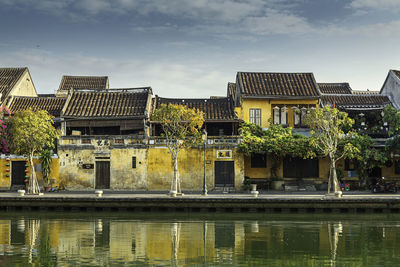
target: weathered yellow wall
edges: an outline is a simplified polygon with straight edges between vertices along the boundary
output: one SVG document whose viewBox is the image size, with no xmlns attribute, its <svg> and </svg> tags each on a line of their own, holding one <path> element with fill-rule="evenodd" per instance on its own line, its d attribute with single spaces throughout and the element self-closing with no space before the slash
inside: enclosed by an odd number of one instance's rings
<svg viewBox="0 0 400 267">
<path fill-rule="evenodd" d="M 169 150 L 165 147 L 150 147 L 148 154 L 148 169 L 147 173 L 148 177 L 148 190 L 163 190 L 170 189 L 173 173 L 173 162 Z M 203 185 L 204 165 L 204 150 L 201 148 L 190 148 L 179 152 L 178 161 L 178 167 L 182 190 L 201 190 Z M 206 173 L 207 187 L 209 190 L 214 188 L 214 178 L 215 180 L 214 169 L 215 161 L 234 161 L 235 175 L 235 188 L 239 188 L 243 185 L 244 169 L 243 155 L 239 153 L 237 148 L 209 148 L 208 146 L 206 156 L 209 162 L 206 166 Z M 217 159 L 217 150 L 232 150 L 232 159 Z"/>
<path fill-rule="evenodd" d="M 325 180 L 327 180 L 329 178 L 330 166 L 330 161 L 328 157 L 323 157 L 325 158 L 319 158 L 319 177 Z"/>
<path fill-rule="evenodd" d="M 293 127 L 294 123 L 293 119 L 294 115 L 293 111 L 290 107 L 297 105 L 309 105 L 309 107 L 318 107 L 318 100 L 301 99 L 293 100 L 266 99 L 242 99 L 242 104 L 240 108 L 235 108 L 239 117 L 240 118 L 249 123 L 249 117 L 250 109 L 261 109 L 261 127 L 266 128 L 270 126 L 268 121 L 272 116 L 272 105 L 287 105 L 288 111 L 288 122 L 289 126 Z"/>
<path fill-rule="evenodd" d="M 268 121 L 271 117 L 271 104 L 269 100 L 267 99 L 245 99 L 242 101 L 241 110 L 241 117 L 240 118 L 247 122 L 251 121 L 250 120 L 249 118 L 250 114 L 250 109 L 261 109 L 261 127 L 264 128 L 268 127 L 269 124 Z"/>
<path fill-rule="evenodd" d="M 245 176 L 246 176 L 250 178 L 263 178 L 261 179 L 271 178 L 271 159 L 268 155 L 267 157 L 267 161 L 266 168 L 251 168 L 251 157 L 249 156 L 244 156 L 245 172 Z M 278 177 L 283 177 L 283 163 L 281 162 L 278 168 L 277 173 Z"/>
<path fill-rule="evenodd" d="M 60 161 L 60 179 L 67 190 L 68 189 L 72 190 L 83 189 L 95 189 L 95 181 L 96 161 L 110 161 L 110 189 L 118 190 L 119 189 L 146 189 L 146 176 L 147 168 L 146 164 L 147 160 L 147 149 L 129 148 L 123 148 L 119 149 L 115 148 L 111 149 L 104 149 L 100 151 L 96 148 L 92 149 L 77 149 L 72 148 L 68 149 L 59 149 Z M 94 164 L 94 169 L 85 169 L 81 166 L 84 164 Z M 132 157 L 136 156 L 137 160 L 136 169 L 132 168 Z M 96 159 L 96 156 L 103 157 L 109 157 L 109 160 L 100 159 Z"/>
<path fill-rule="evenodd" d="M 28 71 L 27 70 L 18 82 L 14 87 L 14 88 L 10 93 L 10 95 L 17 96 L 37 96 L 37 92 L 36 91 L 33 83 Z"/>
<path fill-rule="evenodd" d="M 9 190 L 11 186 L 12 182 L 12 161 L 21 161 L 28 162 L 24 158 L 11 155 L 9 158 L 4 156 L 0 158 L 0 189 Z M 53 182 L 52 187 L 58 187 L 59 179 L 59 159 L 53 156 L 51 166 L 50 181 Z M 42 174 L 40 171 L 36 171 L 36 174 L 39 181 L 42 180 Z M 31 166 L 27 166 L 26 169 L 28 171 L 25 175 L 29 176 L 31 171 Z M 40 163 L 40 159 L 34 158 L 34 165 Z"/>
</svg>

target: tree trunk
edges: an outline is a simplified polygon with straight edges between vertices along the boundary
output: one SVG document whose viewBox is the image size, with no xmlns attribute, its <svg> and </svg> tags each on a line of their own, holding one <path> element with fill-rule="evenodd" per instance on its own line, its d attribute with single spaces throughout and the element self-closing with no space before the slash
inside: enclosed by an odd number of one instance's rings
<svg viewBox="0 0 400 267">
<path fill-rule="evenodd" d="M 32 154 L 29 156 L 29 160 L 31 167 L 31 171 L 30 178 L 29 182 L 28 193 L 33 194 L 39 194 L 40 192 L 40 190 L 37 178 L 34 167 L 33 159 L 33 155 Z"/>
<path fill-rule="evenodd" d="M 340 190 L 339 183 L 337 179 L 335 163 L 335 160 L 331 158 L 330 171 L 328 185 L 328 195 L 331 191 L 334 192 L 339 192 Z"/>
<path fill-rule="evenodd" d="M 175 156 L 173 157 L 174 165 L 174 172 L 172 181 L 171 185 L 171 189 L 170 194 L 174 194 L 178 193 L 178 160 L 177 156 Z"/>
</svg>

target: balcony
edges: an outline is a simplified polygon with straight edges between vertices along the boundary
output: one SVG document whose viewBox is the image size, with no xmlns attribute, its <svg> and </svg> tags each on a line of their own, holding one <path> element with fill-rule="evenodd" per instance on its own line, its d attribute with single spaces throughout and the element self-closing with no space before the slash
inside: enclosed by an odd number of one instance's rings
<svg viewBox="0 0 400 267">
<path fill-rule="evenodd" d="M 207 145 L 212 147 L 231 146 L 229 147 L 235 146 L 233 147 L 238 146 L 241 142 L 241 137 L 239 136 L 208 136 L 207 139 Z M 148 145 L 151 146 L 166 146 L 166 139 L 162 137 L 149 137 L 148 141 Z"/>
<path fill-rule="evenodd" d="M 72 146 L 72 147 L 89 148 L 87 149 L 103 146 L 116 147 L 114 148 L 129 146 L 140 146 L 140 145 L 144 146 L 147 144 L 145 135 L 126 136 L 122 135 L 118 136 L 102 136 L 98 135 L 94 136 L 90 136 L 86 135 L 87 136 L 61 136 L 59 140 L 59 144 L 60 148 Z"/>
</svg>

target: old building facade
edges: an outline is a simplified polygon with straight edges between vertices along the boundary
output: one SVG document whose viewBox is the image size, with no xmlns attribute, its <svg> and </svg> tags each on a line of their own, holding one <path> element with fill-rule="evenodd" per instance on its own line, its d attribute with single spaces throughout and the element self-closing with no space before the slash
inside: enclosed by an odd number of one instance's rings
<svg viewBox="0 0 400 267">
<path fill-rule="evenodd" d="M 202 189 L 204 176 L 208 190 L 221 188 L 240 189 L 246 176 L 251 182 L 268 181 L 269 188 L 282 189 L 282 184 L 304 183 L 325 184 L 329 174 L 329 160 L 325 158 L 314 159 L 284 158 L 279 164 L 276 177 L 271 176 L 271 158 L 265 154 L 244 155 L 239 150 L 240 139 L 239 129 L 241 121 L 251 122 L 265 129 L 275 124 L 293 128 L 294 132 L 308 136 L 310 132 L 304 124 L 304 116 L 308 110 L 328 105 L 349 113 L 356 121 L 356 127 L 360 132 L 367 133 L 376 140 L 377 145 L 382 145 L 388 136 L 384 125 L 378 125 L 384 107 L 391 104 L 398 108 L 396 100 L 400 90 L 396 90 L 400 76 L 398 71 L 391 70 L 380 92 L 352 90 L 348 83 L 317 83 L 312 73 L 237 72 L 235 82 L 228 83 L 226 96 L 205 98 L 165 98 L 154 95 L 151 87 L 119 89 L 110 89 L 108 76 L 63 76 L 55 95 L 37 95 L 27 68 L 2 68 L 0 74 L 1 100 L 14 112 L 28 108 L 46 110 L 54 116 L 55 125 L 61 132 L 57 153 L 53 155 L 52 171 L 52 181 L 55 187 L 76 190 L 108 189 L 113 190 L 169 190 L 173 174 L 173 162 L 161 133 L 160 125 L 151 120 L 152 112 L 162 104 L 179 104 L 200 110 L 205 113 L 204 134 L 204 143 L 182 151 L 179 157 L 179 173 L 183 190 L 198 191 Z M 21 156 L 3 155 L 0 159 L 0 188 L 9 189 L 16 185 L 22 186 L 23 177 L 29 173 L 29 167 Z M 384 166 L 374 174 L 400 180 L 395 155 L 389 168 Z M 345 173 L 344 180 L 358 181 L 352 163 L 345 161 L 338 163 Z"/>
</svg>

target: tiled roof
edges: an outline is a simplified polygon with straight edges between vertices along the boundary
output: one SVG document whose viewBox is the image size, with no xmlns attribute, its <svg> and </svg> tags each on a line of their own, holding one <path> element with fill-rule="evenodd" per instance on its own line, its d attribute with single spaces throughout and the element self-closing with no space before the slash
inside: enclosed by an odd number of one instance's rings
<svg viewBox="0 0 400 267">
<path fill-rule="evenodd" d="M 364 95 L 379 95 L 380 92 L 378 91 L 362 90 L 353 90 L 352 92 L 353 94 Z"/>
<path fill-rule="evenodd" d="M 245 96 L 264 97 L 288 97 L 315 98 L 319 97 L 318 87 L 312 73 L 260 73 L 238 72 L 237 77 L 237 81 L 239 84 L 241 94 Z"/>
<path fill-rule="evenodd" d="M 398 70 L 392 70 L 392 71 L 400 80 L 400 71 Z"/>
<path fill-rule="evenodd" d="M 58 91 L 64 90 L 68 90 L 72 88 L 75 89 L 108 89 L 108 77 L 106 76 L 63 76 Z"/>
<path fill-rule="evenodd" d="M 235 114 L 233 104 L 231 98 L 223 97 L 225 98 L 205 99 L 184 99 L 162 98 L 156 96 L 156 103 L 155 108 L 159 107 L 162 104 L 175 104 L 184 105 L 190 108 L 195 108 L 205 113 L 205 121 L 226 121 L 239 120 Z"/>
<path fill-rule="evenodd" d="M 343 109 L 380 109 L 385 107 L 387 105 L 392 103 L 387 96 L 379 95 L 362 95 L 358 94 L 346 95 L 342 94 L 338 95 L 332 94 L 326 94 L 321 97 L 322 105 L 332 105 L 334 104 L 336 108 Z"/>
<path fill-rule="evenodd" d="M 227 96 L 229 97 L 231 96 L 233 100 L 235 100 L 236 92 L 236 83 L 228 82 L 227 89 Z"/>
<path fill-rule="evenodd" d="M 2 94 L 1 99 L 1 100 L 5 99 L 18 81 L 27 69 L 26 67 L 22 68 L 0 68 L 0 93 Z"/>
<path fill-rule="evenodd" d="M 351 94 L 352 92 L 352 90 L 349 84 L 350 83 L 318 83 L 319 88 L 322 94 Z"/>
<path fill-rule="evenodd" d="M 30 97 L 18 96 L 14 96 L 9 104 L 9 108 L 12 112 L 16 112 L 21 110 L 25 110 L 31 108 L 34 110 L 46 110 L 50 114 L 55 117 L 59 117 L 66 100 L 65 98 L 53 97 Z"/>
<path fill-rule="evenodd" d="M 144 88 L 120 89 L 98 90 L 74 90 L 68 98 L 64 113 L 61 117 L 78 118 L 107 118 L 130 117 L 145 117 L 147 104 L 149 94 L 151 94 L 151 87 L 146 87 Z"/>
</svg>

